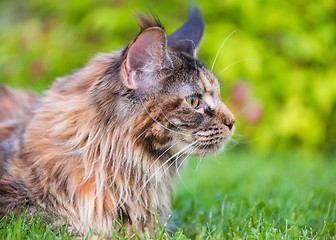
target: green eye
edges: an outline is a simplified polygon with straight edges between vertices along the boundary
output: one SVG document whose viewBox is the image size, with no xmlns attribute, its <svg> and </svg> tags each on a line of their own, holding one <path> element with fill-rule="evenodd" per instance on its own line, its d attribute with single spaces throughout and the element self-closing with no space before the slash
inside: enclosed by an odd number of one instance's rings
<svg viewBox="0 0 336 240">
<path fill-rule="evenodd" d="M 185 98 L 185 99 L 188 104 L 193 108 L 196 108 L 197 107 L 199 103 L 199 99 L 197 95 L 192 95 Z"/>
</svg>

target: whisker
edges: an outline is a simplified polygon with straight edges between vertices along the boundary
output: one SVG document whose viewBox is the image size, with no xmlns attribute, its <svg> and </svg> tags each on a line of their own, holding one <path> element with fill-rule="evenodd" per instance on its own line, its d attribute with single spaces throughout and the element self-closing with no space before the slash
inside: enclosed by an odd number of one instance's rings
<svg viewBox="0 0 336 240">
<path fill-rule="evenodd" d="M 232 66 L 238 63 L 246 61 L 256 60 L 256 58 L 245 58 L 234 62 L 226 67 L 219 73 L 218 77 L 225 71 Z"/>
<path fill-rule="evenodd" d="M 203 148 L 200 155 L 198 159 L 198 163 L 196 167 L 196 171 L 197 170 L 199 166 L 202 161 L 203 156 L 204 157 L 206 150 L 207 149 L 209 145 L 207 143 Z"/>
<path fill-rule="evenodd" d="M 195 194 L 187 185 L 184 181 L 179 171 L 178 170 L 178 161 L 173 161 L 175 162 L 176 174 L 178 177 L 180 181 L 183 185 L 186 190 L 193 196 L 195 196 Z"/>
<path fill-rule="evenodd" d="M 180 132 L 175 131 L 165 126 L 157 120 L 151 115 L 146 107 L 142 101 L 141 102 L 142 104 L 147 113 L 152 119 L 154 121 L 162 127 L 169 131 L 179 134 L 189 136 L 192 134 L 187 134 Z"/>
<path fill-rule="evenodd" d="M 162 179 L 161 178 L 166 172 L 174 163 L 178 161 L 179 158 L 176 158 L 163 172 L 158 178 L 155 183 L 156 185 L 158 181 L 158 180 Z M 196 149 L 194 149 L 183 159 L 181 163 L 177 169 L 177 173 L 179 169 L 187 158 L 194 152 L 197 150 L 200 145 L 199 143 L 195 148 Z"/>
<path fill-rule="evenodd" d="M 181 166 L 181 165 L 183 161 L 182 161 L 180 165 L 178 165 L 178 161 L 177 160 L 179 159 L 176 159 L 175 163 L 176 167 L 175 165 L 176 171 L 176 173 L 179 174 L 179 171 L 178 171 Z M 192 153 L 199 148 L 200 145 L 201 147 L 201 143 L 199 143 L 192 152 Z"/>
<path fill-rule="evenodd" d="M 144 173 L 144 178 L 150 170 L 157 161 L 166 153 L 172 148 L 179 143 L 184 140 L 186 139 L 182 139 L 178 141 L 165 150 L 162 154 L 160 154 L 157 158 L 151 165 L 147 170 L 145 174 Z M 153 159 L 154 158 L 152 158 L 149 162 Z"/>
<path fill-rule="evenodd" d="M 195 49 L 196 51 L 196 46 L 193 40 L 189 39 L 184 39 L 182 40 L 178 40 L 181 41 L 188 41 L 192 43 L 194 51 Z M 197 75 L 198 71 L 196 61 L 196 56 L 194 56 L 194 63 L 197 76 L 198 74 Z"/>
<path fill-rule="evenodd" d="M 218 51 L 217 52 L 217 53 L 214 60 L 211 68 L 211 73 L 213 70 L 213 68 L 216 62 L 218 56 L 222 48 L 226 42 L 236 31 L 235 29 L 231 34 L 227 37 L 226 38 L 221 45 Z"/>
<path fill-rule="evenodd" d="M 200 145 L 200 144 L 196 146 L 194 150 L 189 153 L 182 161 L 177 170 L 178 172 L 180 168 L 183 164 L 186 159 L 188 159 L 191 154 L 197 150 Z"/>
<path fill-rule="evenodd" d="M 189 144 L 178 152 L 174 154 L 174 155 L 170 157 L 155 171 L 146 181 L 143 185 L 141 189 L 140 188 L 139 196 L 140 198 L 140 195 L 143 190 L 150 180 L 154 177 L 157 172 L 161 170 L 162 167 L 172 159 L 178 155 L 186 150 L 193 145 L 197 143 L 197 140 Z"/>
<path fill-rule="evenodd" d="M 133 146 L 137 140 L 146 132 L 148 131 L 146 130 L 145 130 L 140 134 L 139 135 L 135 140 L 133 143 Z"/>
<path fill-rule="evenodd" d="M 167 121 L 178 129 L 181 129 L 186 131 L 190 131 L 192 130 L 185 129 L 180 127 L 180 125 L 177 125 L 170 121 L 163 111 L 161 105 L 160 106 L 159 102 L 157 98 L 157 102 L 161 112 Z"/>
<path fill-rule="evenodd" d="M 181 181 L 183 181 L 178 171 L 178 161 L 174 161 L 175 163 L 175 165 L 176 173 Z M 177 158 L 179 157 L 178 155 Z"/>
<path fill-rule="evenodd" d="M 217 157 L 217 153 L 215 152 L 217 152 L 215 143 L 213 143 L 214 149 L 213 147 L 214 153 L 214 157 L 216 161 L 218 161 Z"/>
<path fill-rule="evenodd" d="M 194 142 L 189 144 L 181 150 L 180 151 L 176 153 L 165 161 L 152 175 L 147 181 L 148 182 L 152 176 L 153 177 L 167 162 L 168 162 L 175 157 L 180 155 L 181 153 L 185 152 L 185 151 L 196 143 L 197 143 L 197 140 L 195 141 Z"/>
</svg>

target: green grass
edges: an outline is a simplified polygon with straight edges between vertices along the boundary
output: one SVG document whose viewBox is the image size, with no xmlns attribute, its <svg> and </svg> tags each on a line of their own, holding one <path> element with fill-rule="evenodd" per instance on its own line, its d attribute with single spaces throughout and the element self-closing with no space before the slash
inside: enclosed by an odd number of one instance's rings
<svg viewBox="0 0 336 240">
<path fill-rule="evenodd" d="M 18 217 L 18 215 L 10 214 L 4 218 L 0 222 L 0 240 L 11 239 L 53 239 L 57 238 L 66 240 L 67 239 L 73 239 L 73 237 L 67 232 L 67 228 L 61 229 L 56 229 L 49 225 L 45 226 L 45 225 L 41 216 L 38 216 L 32 219 L 28 219 L 25 213 L 24 208 L 23 211 L 22 217 Z"/>
<path fill-rule="evenodd" d="M 280 155 L 266 156 L 249 152 L 230 152 L 218 154 L 216 158 L 203 159 L 200 164 L 197 158 L 192 158 L 187 167 L 183 171 L 175 198 L 173 214 L 168 223 L 169 228 L 173 229 L 173 233 L 167 233 L 164 226 L 158 225 L 156 234 L 152 238 L 161 239 L 171 235 L 173 239 L 310 239 L 335 239 L 336 233 L 336 173 L 336 162 L 316 157 L 303 157 L 298 153 L 289 153 Z M 64 229 L 54 229 L 50 226 L 43 228 L 40 217 L 28 222 L 25 218 L 7 217 L 0 222 L 0 239 L 69 239 L 73 236 L 68 235 Z M 127 238 L 126 231 L 121 239 Z M 117 235 L 111 239 L 120 239 Z"/>
<path fill-rule="evenodd" d="M 292 154 L 269 156 L 262 156 L 245 152 L 241 153 L 218 154 L 217 160 L 203 160 L 204 164 L 195 171 L 197 159 L 191 162 L 183 175 L 185 186 L 181 185 L 177 194 L 175 205 L 175 210 L 182 223 L 184 233 L 191 238 L 196 237 L 202 239 L 207 237 L 217 239 L 227 238 L 258 239 L 308 239 L 315 238 L 319 239 L 335 237 L 336 229 L 336 208 L 335 204 L 336 188 L 336 163 L 327 160 L 308 158 L 303 159 L 299 154 Z"/>
</svg>

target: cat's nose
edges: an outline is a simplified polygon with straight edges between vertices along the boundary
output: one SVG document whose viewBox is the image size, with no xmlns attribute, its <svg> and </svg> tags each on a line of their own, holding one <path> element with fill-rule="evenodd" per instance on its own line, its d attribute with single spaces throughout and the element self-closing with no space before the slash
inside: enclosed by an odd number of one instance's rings
<svg viewBox="0 0 336 240">
<path fill-rule="evenodd" d="M 230 130 L 231 130 L 235 122 L 235 118 L 233 117 L 234 118 L 225 119 L 224 125 L 225 124 L 229 129 Z"/>
<path fill-rule="evenodd" d="M 231 111 L 223 104 L 222 104 L 221 108 L 222 114 L 222 119 L 223 123 L 229 128 L 230 131 L 232 129 L 234 124 L 235 124 L 235 118 Z"/>
</svg>

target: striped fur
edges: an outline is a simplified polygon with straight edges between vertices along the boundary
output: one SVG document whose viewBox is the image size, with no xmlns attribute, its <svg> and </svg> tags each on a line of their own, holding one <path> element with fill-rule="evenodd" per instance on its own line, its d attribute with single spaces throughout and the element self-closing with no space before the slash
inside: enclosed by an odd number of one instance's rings
<svg viewBox="0 0 336 240">
<path fill-rule="evenodd" d="M 74 229 L 84 234 L 92 230 L 105 236 L 109 236 L 114 221 L 122 218 L 126 227 L 141 232 L 146 228 L 153 233 L 155 225 L 153 215 L 155 210 L 162 222 L 170 208 L 172 187 L 176 172 L 191 154 L 210 154 L 220 150 L 233 133 L 234 117 L 221 100 L 218 81 L 207 68 L 191 55 L 183 52 L 167 48 L 163 49 L 167 53 L 159 55 L 169 59 L 169 65 L 154 69 L 150 76 L 157 81 L 151 88 L 131 89 L 125 82 L 126 76 L 122 66 L 129 56 L 129 50 L 146 31 L 158 31 L 157 35 L 164 34 L 160 39 L 166 39 L 164 29 L 160 23 L 142 16 L 140 34 L 130 45 L 123 49 L 107 54 L 99 54 L 85 67 L 68 76 L 58 79 L 48 91 L 40 98 L 0 87 L 0 214 L 4 215 L 9 211 L 17 211 L 25 201 L 30 212 L 35 213 L 36 202 L 46 214 L 50 212 L 62 219 L 67 218 Z M 200 107 L 194 109 L 185 101 L 186 97 L 196 94 L 200 99 Z M 166 41 L 162 46 L 168 46 Z"/>
</svg>

